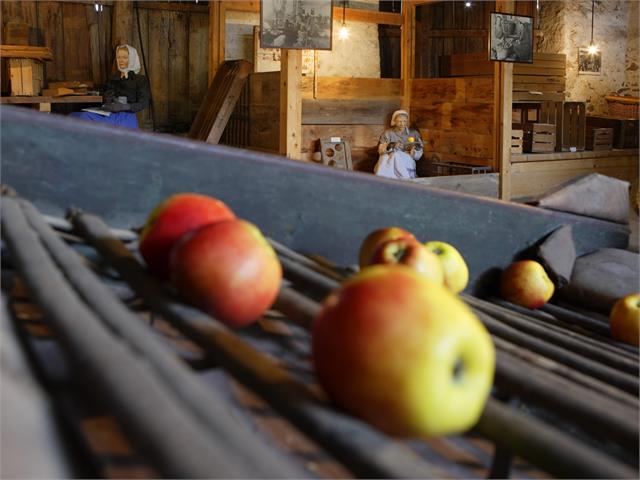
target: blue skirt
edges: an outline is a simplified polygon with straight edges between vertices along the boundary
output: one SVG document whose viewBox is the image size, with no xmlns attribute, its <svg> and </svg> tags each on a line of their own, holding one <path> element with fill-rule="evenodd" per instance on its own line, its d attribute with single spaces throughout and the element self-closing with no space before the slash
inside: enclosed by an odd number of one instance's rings
<svg viewBox="0 0 640 480">
<path fill-rule="evenodd" d="M 118 126 L 130 128 L 138 128 L 138 122 L 136 114 L 131 112 L 121 112 L 113 113 L 109 116 L 105 116 L 90 112 L 80 111 L 82 112 L 72 112 L 69 116 L 76 118 L 99 122 L 107 123 Z"/>
</svg>

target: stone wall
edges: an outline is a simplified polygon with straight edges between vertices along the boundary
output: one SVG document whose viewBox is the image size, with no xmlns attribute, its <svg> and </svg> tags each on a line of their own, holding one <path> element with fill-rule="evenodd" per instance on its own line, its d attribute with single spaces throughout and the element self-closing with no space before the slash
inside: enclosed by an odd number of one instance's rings
<svg viewBox="0 0 640 480">
<path fill-rule="evenodd" d="M 335 17 L 333 22 L 332 43 L 332 51 L 319 50 L 316 68 L 316 76 L 365 77 L 380 78 L 380 57 L 379 52 L 378 29 L 376 24 L 360 22 L 345 22 L 350 34 L 346 40 L 339 39 L 338 34 L 342 21 L 342 17 Z M 232 11 L 228 11 L 226 18 L 225 40 L 226 44 L 225 53 L 225 60 L 245 58 L 253 63 L 253 26 L 259 25 L 260 19 L 260 13 Z M 367 4 L 361 0 L 361 6 Z"/>
<path fill-rule="evenodd" d="M 638 96 L 638 3 L 634 1 L 616 0 L 596 1 L 594 11 L 594 25 L 593 40 L 601 52 L 601 71 L 599 75 L 578 73 L 578 48 L 589 46 L 591 31 L 591 14 L 592 2 L 588 0 L 577 0 L 572 2 L 554 1 L 541 1 L 540 20 L 540 27 L 543 32 L 543 38 L 538 40 L 536 47 L 540 51 L 552 53 L 563 53 L 567 55 L 567 100 L 587 101 L 587 112 L 596 114 L 607 113 L 607 104 L 604 96 L 610 94 L 624 94 Z"/>
</svg>

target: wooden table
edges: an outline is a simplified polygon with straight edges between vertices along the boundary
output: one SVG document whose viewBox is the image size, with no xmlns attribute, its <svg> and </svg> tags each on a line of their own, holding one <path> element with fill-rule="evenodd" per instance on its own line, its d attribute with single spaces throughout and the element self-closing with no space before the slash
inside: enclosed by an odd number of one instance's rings
<svg viewBox="0 0 640 480">
<path fill-rule="evenodd" d="M 16 96 L 0 97 L 0 104 L 31 104 L 40 111 L 45 112 L 51 112 L 51 104 L 56 103 L 97 103 L 101 104 L 103 100 L 102 96 L 98 95 L 70 95 L 68 96 L 58 97 L 36 96 Z"/>
</svg>

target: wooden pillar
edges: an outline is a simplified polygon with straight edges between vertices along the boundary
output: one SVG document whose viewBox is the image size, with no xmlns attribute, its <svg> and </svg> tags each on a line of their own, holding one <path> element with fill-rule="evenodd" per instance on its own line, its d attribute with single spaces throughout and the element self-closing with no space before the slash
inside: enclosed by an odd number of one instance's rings
<svg viewBox="0 0 640 480">
<path fill-rule="evenodd" d="M 280 101 L 280 130 L 279 149 L 280 153 L 292 159 L 301 159 L 302 113 L 301 84 L 302 50 L 295 50 L 281 49 Z"/>
<path fill-rule="evenodd" d="M 134 40 L 133 37 L 134 32 L 133 25 L 134 14 L 133 9 L 133 2 L 129 0 L 113 2 L 112 13 L 112 38 L 113 42 L 112 47 L 114 48 L 118 45 L 126 43 L 132 45 Z"/>
<path fill-rule="evenodd" d="M 511 197 L 511 145 L 513 78 L 513 64 L 506 62 L 495 62 L 494 67 L 494 153 L 495 159 L 493 168 L 499 170 L 499 198 L 508 201 Z M 513 13 L 515 9 L 515 2 L 511 0 L 496 0 L 496 11 L 506 13 Z"/>
<path fill-rule="evenodd" d="M 219 1 L 213 1 L 209 3 L 209 46 L 208 81 L 211 82 L 214 77 L 217 70 L 220 65 L 224 60 L 224 13 L 223 2 Z"/>
<path fill-rule="evenodd" d="M 402 108 L 409 111 L 410 107 L 411 85 L 414 74 L 415 36 L 414 34 L 415 28 L 415 15 L 416 5 L 413 0 L 403 1 L 402 12 L 401 41 L 401 69 L 402 91 Z"/>
</svg>

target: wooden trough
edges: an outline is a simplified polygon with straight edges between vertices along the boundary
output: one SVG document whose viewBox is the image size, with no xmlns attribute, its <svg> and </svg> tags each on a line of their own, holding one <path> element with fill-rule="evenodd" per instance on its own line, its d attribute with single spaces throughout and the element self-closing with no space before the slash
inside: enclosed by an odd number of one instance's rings
<svg viewBox="0 0 640 480">
<path fill-rule="evenodd" d="M 499 301 L 488 301 L 497 271 L 560 225 L 572 224 L 578 255 L 606 246 L 626 247 L 627 229 L 615 224 L 300 163 L 273 156 L 192 141 L 99 126 L 2 107 L 3 182 L 15 189 L 20 197 L 5 196 L 2 203 L 3 271 L 11 288 L 9 315 L 45 379 L 70 433 L 62 441 L 82 476 L 170 478 L 340 477 L 391 478 L 548 477 L 638 478 L 638 350 L 612 341 L 601 318 L 555 305 L 545 312 L 524 311 Z M 463 297 L 490 331 L 498 353 L 495 389 L 478 424 L 470 433 L 443 439 L 401 441 L 387 437 L 358 420 L 334 409 L 319 392 L 309 362 L 309 329 L 321 299 L 351 273 L 361 239 L 372 229 L 393 224 L 409 228 L 420 238 L 440 238 L 458 246 L 470 265 L 472 281 Z M 268 319 L 249 329 L 231 331 L 204 314 L 180 303 L 135 259 L 135 236 L 128 228 L 139 225 L 158 200 L 179 191 L 196 191 L 220 197 L 241 216 L 255 222 L 272 240 L 288 279 Z M 108 451 L 87 434 L 87 426 L 97 417 L 113 421 L 129 449 Z M 257 419 L 266 412 L 287 423 L 286 435 L 301 435 L 310 441 L 303 450 L 279 445 Z M 260 399 L 239 408 L 228 384 L 241 384 Z M 35 321 L 54 331 L 56 342 L 41 329 L 35 335 Z M 73 206 L 68 222 L 60 219 Z M 321 255 L 322 262 L 303 254 Z"/>
</svg>

